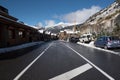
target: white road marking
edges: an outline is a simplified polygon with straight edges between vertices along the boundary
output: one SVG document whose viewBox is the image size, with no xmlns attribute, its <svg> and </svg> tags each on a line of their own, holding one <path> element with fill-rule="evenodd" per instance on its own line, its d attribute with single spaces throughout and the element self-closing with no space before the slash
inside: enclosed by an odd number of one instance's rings
<svg viewBox="0 0 120 80">
<path fill-rule="evenodd" d="M 101 69 L 94 64 L 89 60 L 76 51 L 70 47 L 65 45 L 64 43 L 64 45 L 73 51 L 85 60 L 95 68 L 105 76 L 110 80 L 116 80 L 114 78 L 109 75 Z"/>
<path fill-rule="evenodd" d="M 52 46 L 52 42 L 40 55 L 36 58 L 24 69 L 12 80 L 17 80 L 30 68 L 42 55 Z"/>
<path fill-rule="evenodd" d="M 93 67 L 89 64 L 86 64 L 84 65 L 72 70 L 62 74 L 48 80 L 69 80 L 87 71 Z"/>
</svg>

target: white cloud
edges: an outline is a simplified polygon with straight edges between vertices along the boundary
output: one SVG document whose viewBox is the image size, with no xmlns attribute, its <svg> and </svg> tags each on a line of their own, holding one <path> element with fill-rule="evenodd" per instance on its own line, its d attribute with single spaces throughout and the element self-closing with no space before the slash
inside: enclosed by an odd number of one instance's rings
<svg viewBox="0 0 120 80">
<path fill-rule="evenodd" d="M 97 6 L 91 6 L 93 7 L 86 9 L 88 8 L 84 8 L 80 10 L 78 10 L 74 12 L 69 13 L 64 15 L 54 15 L 53 18 L 61 20 L 63 22 L 56 23 L 55 20 L 46 20 L 44 21 L 45 25 L 44 23 L 45 28 L 57 26 L 62 25 L 62 27 L 73 25 L 74 25 L 76 21 L 76 24 L 80 24 L 84 22 L 91 16 L 97 12 L 101 10 L 101 7 Z M 43 26 L 43 25 L 40 21 L 38 24 L 39 26 Z"/>
<path fill-rule="evenodd" d="M 42 26 L 41 27 L 44 25 L 40 22 L 39 21 L 38 26 Z"/>
<path fill-rule="evenodd" d="M 36 26 L 36 27 L 40 28 L 44 26 L 43 25 L 40 21 Z"/>
<path fill-rule="evenodd" d="M 55 25 L 56 24 L 54 20 L 46 20 L 45 23 L 46 27 L 51 27 Z"/>
<path fill-rule="evenodd" d="M 81 23 L 85 22 L 88 18 L 97 12 L 101 10 L 101 7 L 97 6 L 92 6 L 92 7 L 88 9 L 84 8 L 82 10 L 78 10 L 74 12 L 69 13 L 62 16 L 61 16 L 60 20 L 62 18 L 63 21 L 70 23 L 75 23 L 73 22 Z M 59 17 L 58 16 L 58 18 L 59 18 Z"/>
</svg>

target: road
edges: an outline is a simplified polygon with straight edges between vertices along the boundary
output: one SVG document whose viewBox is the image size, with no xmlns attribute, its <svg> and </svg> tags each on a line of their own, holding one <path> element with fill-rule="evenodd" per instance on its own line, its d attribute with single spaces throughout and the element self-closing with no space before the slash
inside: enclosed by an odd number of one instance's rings
<svg viewBox="0 0 120 80">
<path fill-rule="evenodd" d="M 62 41 L 55 41 L 51 42 L 48 42 L 44 44 L 21 50 L 16 51 L 9 53 L 5 53 L 10 55 L 6 57 L 7 56 L 0 57 L 0 80 L 120 80 L 120 56 L 106 52 L 91 48 L 80 45 L 73 43 L 66 42 Z M 15 57 L 10 57 L 13 56 Z"/>
<path fill-rule="evenodd" d="M 112 51 L 120 53 L 120 48 L 118 49 L 112 49 Z"/>
</svg>

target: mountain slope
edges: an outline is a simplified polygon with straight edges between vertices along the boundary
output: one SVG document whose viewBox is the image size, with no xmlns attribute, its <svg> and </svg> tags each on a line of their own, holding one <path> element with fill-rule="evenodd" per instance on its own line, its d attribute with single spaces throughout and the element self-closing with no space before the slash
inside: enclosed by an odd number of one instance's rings
<svg viewBox="0 0 120 80">
<path fill-rule="evenodd" d="M 114 35 L 112 34 L 117 35 L 113 32 L 114 30 L 117 26 L 118 23 L 119 25 L 119 21 L 116 20 L 117 18 L 120 14 L 120 5 L 117 3 L 115 2 L 106 8 L 100 11 L 92 16 L 81 26 L 80 26 L 79 30 L 80 28 L 81 34 L 88 33 L 93 33 L 97 35 L 101 34 L 108 35 L 106 34 L 112 35 Z"/>
</svg>

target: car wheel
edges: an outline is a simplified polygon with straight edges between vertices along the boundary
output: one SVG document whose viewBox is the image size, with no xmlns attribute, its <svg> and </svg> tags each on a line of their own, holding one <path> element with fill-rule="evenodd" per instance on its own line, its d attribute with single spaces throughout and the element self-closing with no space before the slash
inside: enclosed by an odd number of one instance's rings
<svg viewBox="0 0 120 80">
<path fill-rule="evenodd" d="M 104 46 L 104 49 L 108 49 L 108 47 L 106 46 Z"/>
<path fill-rule="evenodd" d="M 83 39 L 82 43 L 85 43 Z"/>
</svg>

